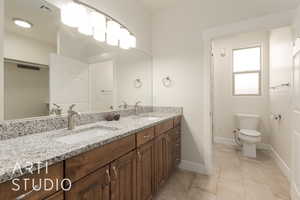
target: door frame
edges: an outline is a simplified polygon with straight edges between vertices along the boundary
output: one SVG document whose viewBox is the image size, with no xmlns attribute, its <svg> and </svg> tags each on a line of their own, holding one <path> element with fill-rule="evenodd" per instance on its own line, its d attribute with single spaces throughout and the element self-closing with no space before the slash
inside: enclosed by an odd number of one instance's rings
<svg viewBox="0 0 300 200">
<path fill-rule="evenodd" d="M 203 89 L 204 93 L 203 106 L 203 121 L 204 119 L 203 128 L 203 145 L 204 157 L 205 169 L 207 174 L 212 174 L 214 170 L 213 155 L 213 134 L 212 129 L 213 121 L 212 117 L 213 113 L 212 90 L 212 72 L 211 68 L 213 64 L 211 60 L 212 44 L 211 46 L 213 40 L 222 37 L 238 34 L 257 31 L 267 31 L 273 29 L 279 28 L 285 26 L 291 26 L 293 22 L 294 17 L 294 13 L 290 11 L 285 12 L 277 14 L 273 14 L 265 16 L 242 21 L 235 23 L 220 26 L 204 30 L 202 33 L 203 49 L 203 65 L 204 69 L 203 74 Z"/>
</svg>

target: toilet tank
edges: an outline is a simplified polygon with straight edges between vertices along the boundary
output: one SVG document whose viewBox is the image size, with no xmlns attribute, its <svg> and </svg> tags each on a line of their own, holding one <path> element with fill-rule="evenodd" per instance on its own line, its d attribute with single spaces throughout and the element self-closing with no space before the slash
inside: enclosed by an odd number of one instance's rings
<svg viewBox="0 0 300 200">
<path fill-rule="evenodd" d="M 237 114 L 235 115 L 237 124 L 237 128 L 241 129 L 245 129 L 258 130 L 259 127 L 260 117 L 259 115 L 249 114 Z"/>
</svg>

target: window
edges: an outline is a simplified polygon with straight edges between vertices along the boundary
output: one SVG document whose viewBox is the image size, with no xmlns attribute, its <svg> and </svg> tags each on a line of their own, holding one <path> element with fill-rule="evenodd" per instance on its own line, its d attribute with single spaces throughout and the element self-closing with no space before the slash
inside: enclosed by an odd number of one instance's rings
<svg viewBox="0 0 300 200">
<path fill-rule="evenodd" d="M 250 47 L 252 48 L 237 49 L 233 51 L 233 94 L 236 96 L 246 96 L 261 95 L 261 47 Z"/>
</svg>

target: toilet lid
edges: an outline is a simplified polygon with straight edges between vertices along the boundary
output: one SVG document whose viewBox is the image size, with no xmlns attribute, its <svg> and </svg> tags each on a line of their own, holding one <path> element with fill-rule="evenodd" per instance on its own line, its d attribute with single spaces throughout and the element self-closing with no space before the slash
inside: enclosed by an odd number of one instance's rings
<svg viewBox="0 0 300 200">
<path fill-rule="evenodd" d="M 261 136 L 261 133 L 255 130 L 243 129 L 242 130 L 241 128 L 240 133 L 247 136 L 251 136 L 256 137 Z"/>
</svg>

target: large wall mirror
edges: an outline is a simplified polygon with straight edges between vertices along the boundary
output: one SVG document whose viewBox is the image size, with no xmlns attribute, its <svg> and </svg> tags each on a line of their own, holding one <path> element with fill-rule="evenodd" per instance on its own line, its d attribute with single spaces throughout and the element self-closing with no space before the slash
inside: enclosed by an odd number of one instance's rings
<svg viewBox="0 0 300 200">
<path fill-rule="evenodd" d="M 4 88 L 0 88 L 4 90 L 4 120 L 18 119 L 54 115 L 60 115 L 66 113 L 70 105 L 76 104 L 75 109 L 80 112 L 98 112 L 115 110 L 124 108 L 124 104 L 133 105 L 140 100 L 143 105 L 152 105 L 152 57 L 146 53 L 135 48 L 126 50 L 108 45 L 104 42 L 98 42 L 92 37 L 81 34 L 76 30 L 62 24 L 60 10 L 54 1 L 36 0 L 5 0 L 4 51 Z"/>
</svg>

